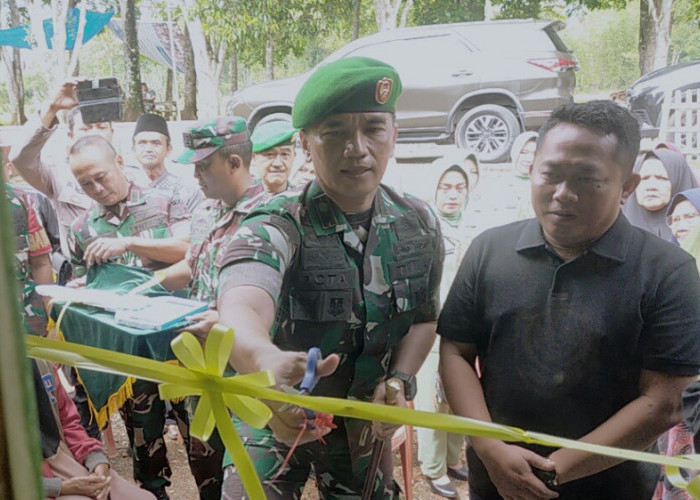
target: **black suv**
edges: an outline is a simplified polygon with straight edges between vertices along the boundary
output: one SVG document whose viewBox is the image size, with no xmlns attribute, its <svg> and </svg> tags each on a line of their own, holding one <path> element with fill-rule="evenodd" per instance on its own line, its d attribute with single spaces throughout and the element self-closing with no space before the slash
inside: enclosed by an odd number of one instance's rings
<svg viewBox="0 0 700 500">
<path fill-rule="evenodd" d="M 378 33 L 355 40 L 324 59 L 320 65 L 348 56 L 367 56 L 389 63 L 399 71 L 403 85 L 403 92 L 397 104 L 397 116 L 399 127 L 399 142 L 454 141 L 460 147 L 474 151 L 481 161 L 505 161 L 514 138 L 524 129 L 537 129 L 557 105 L 573 101 L 573 91 L 578 63 L 557 32 L 566 26 L 560 21 L 509 20 L 460 23 L 413 27 Z M 261 120 L 289 118 L 293 99 L 311 71 L 294 77 L 251 86 L 234 93 L 227 109 L 228 113 L 244 117 L 252 130 Z"/>
<path fill-rule="evenodd" d="M 634 82 L 627 91 L 627 100 L 630 111 L 637 117 L 643 131 L 649 131 L 650 136 L 657 134 L 661 123 L 661 113 L 666 91 L 700 89 L 700 59 L 659 69 L 646 74 Z"/>
</svg>

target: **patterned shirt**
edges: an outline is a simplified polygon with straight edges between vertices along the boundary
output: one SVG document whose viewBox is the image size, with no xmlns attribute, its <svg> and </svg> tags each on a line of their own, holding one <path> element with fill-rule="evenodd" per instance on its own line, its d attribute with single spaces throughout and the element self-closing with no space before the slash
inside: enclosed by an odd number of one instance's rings
<svg viewBox="0 0 700 500">
<path fill-rule="evenodd" d="M 219 270 L 222 258 L 228 245 L 237 229 L 243 216 L 267 198 L 261 184 L 257 183 L 248 188 L 240 200 L 233 206 L 228 206 L 220 200 L 207 199 L 196 208 L 192 216 L 190 236 L 190 244 L 186 256 L 192 275 L 189 287 L 190 298 L 202 301 L 215 303 L 218 293 Z"/>
<path fill-rule="evenodd" d="M 190 214 L 191 214 L 202 201 L 204 197 L 202 192 L 198 187 L 193 184 L 188 182 L 174 174 L 167 171 L 165 173 L 153 181 L 149 186 L 153 189 L 162 191 L 170 195 L 177 195 L 182 201 Z"/>
<path fill-rule="evenodd" d="M 15 261 L 20 293 L 23 308 L 22 313 L 25 329 L 30 333 L 43 336 L 46 332 L 47 320 L 41 297 L 35 292 L 36 285 L 31 276 L 32 271 L 30 263 L 30 258 L 51 254 L 52 249 L 48 237 L 35 210 L 32 200 L 23 190 L 6 183 L 5 188 L 6 198 L 10 206 L 15 239 Z"/>
<path fill-rule="evenodd" d="M 187 209 L 179 198 L 162 192 L 141 187 L 131 184 L 127 198 L 113 207 L 108 208 L 102 205 L 96 204 L 73 222 L 69 230 L 68 237 L 72 260 L 75 264 L 84 265 L 84 253 L 88 245 L 94 240 L 104 237 L 121 238 L 133 236 L 154 239 L 168 238 L 177 234 L 190 219 Z M 122 264 L 156 270 L 164 267 L 169 264 L 140 256 L 132 252 L 128 251 L 114 260 Z"/>
</svg>

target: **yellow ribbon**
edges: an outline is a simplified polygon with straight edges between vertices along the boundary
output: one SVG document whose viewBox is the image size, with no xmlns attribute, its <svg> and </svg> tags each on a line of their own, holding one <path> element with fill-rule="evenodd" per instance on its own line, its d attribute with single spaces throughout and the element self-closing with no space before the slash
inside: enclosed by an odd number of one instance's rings
<svg viewBox="0 0 700 500">
<path fill-rule="evenodd" d="M 238 470 L 245 488 L 251 498 L 264 498 L 265 495 L 253 465 L 234 427 L 228 409 L 253 428 L 263 428 L 272 416 L 270 408 L 258 400 L 251 397 L 225 393 L 218 390 L 209 382 L 221 378 L 228 363 L 228 355 L 232 350 L 234 342 L 234 331 L 217 323 L 210 331 L 203 352 L 199 342 L 191 333 L 185 332 L 171 341 L 172 350 L 183 365 L 191 371 L 202 375 L 203 387 L 189 387 L 180 383 L 163 383 L 158 387 L 162 400 L 194 395 L 200 396 L 189 430 L 190 435 L 207 442 L 216 427 Z M 270 371 L 236 376 L 236 381 L 258 386 L 267 386 L 274 385 L 274 379 Z"/>
<path fill-rule="evenodd" d="M 665 471 L 667 479 L 675 486 L 686 491 L 689 494 L 695 499 L 700 498 L 700 475 L 696 476 L 689 481 L 686 480 L 681 474 L 680 468 L 676 466 L 669 466 L 665 466 Z M 696 459 L 700 459 L 700 455 L 690 455 L 689 457 L 695 457 Z"/>
<path fill-rule="evenodd" d="M 554 447 L 561 447 L 618 458 L 665 465 L 670 474 L 677 468 L 700 470 L 700 455 L 668 456 L 592 444 L 512 427 L 455 416 L 335 398 L 290 394 L 268 388 L 275 383 L 270 372 L 265 372 L 229 377 L 221 376 L 233 343 L 233 331 L 217 328 L 215 333 L 209 335 L 203 353 L 197 340 L 189 334 L 183 334 L 173 341 L 173 350 L 185 366 L 179 367 L 135 356 L 32 336 L 26 336 L 29 356 L 90 369 L 165 383 L 165 389 L 160 390 L 163 396 L 202 395 L 193 423 L 197 437 L 208 437 L 216 425 L 251 498 L 264 498 L 261 486 L 251 462 L 235 432 L 226 409 L 230 409 L 253 426 L 262 427 L 269 417 L 268 410 L 263 416 L 261 403 L 256 401 L 249 409 L 254 415 L 246 412 L 245 405 L 249 405 L 253 398 L 273 400 L 339 416 L 430 428 L 447 432 L 492 438 L 510 442 L 523 442 Z M 700 500 L 700 479 L 686 483 L 688 493 Z"/>
</svg>

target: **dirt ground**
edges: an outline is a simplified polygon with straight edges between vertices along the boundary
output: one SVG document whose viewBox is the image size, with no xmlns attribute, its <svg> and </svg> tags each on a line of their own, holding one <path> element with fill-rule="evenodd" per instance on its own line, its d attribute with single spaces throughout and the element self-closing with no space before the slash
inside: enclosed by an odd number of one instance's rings
<svg viewBox="0 0 700 500">
<path fill-rule="evenodd" d="M 194 500 L 198 499 L 196 486 L 189 470 L 186 453 L 184 445 L 165 437 L 168 450 L 168 456 L 172 470 L 171 485 L 167 490 L 171 500 Z M 111 425 L 116 447 L 116 454 L 110 457 L 113 468 L 124 478 L 133 481 L 131 458 L 127 455 L 128 441 L 122 420 L 117 413 L 112 417 Z M 444 498 L 431 492 L 421 472 L 416 459 L 417 454 L 414 441 L 414 455 L 412 491 L 414 500 L 438 500 Z M 397 448 L 394 453 L 394 475 L 401 487 L 405 491 L 402 475 L 400 456 Z M 317 500 L 318 496 L 312 482 L 308 482 L 301 500 Z M 468 488 L 466 482 L 456 482 L 460 500 L 468 500 Z"/>
</svg>

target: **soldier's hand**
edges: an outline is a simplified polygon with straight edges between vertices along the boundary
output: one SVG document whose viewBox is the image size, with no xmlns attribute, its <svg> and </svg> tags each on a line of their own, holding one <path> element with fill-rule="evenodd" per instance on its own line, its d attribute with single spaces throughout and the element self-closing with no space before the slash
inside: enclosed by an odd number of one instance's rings
<svg viewBox="0 0 700 500">
<path fill-rule="evenodd" d="M 183 332 L 186 331 L 191 333 L 200 339 L 205 340 L 207 337 L 210 330 L 219 320 L 219 315 L 217 311 L 213 309 L 209 309 L 209 310 L 193 315 L 186 317 L 186 320 L 196 322 L 193 324 L 185 327 L 177 331 Z"/>
<path fill-rule="evenodd" d="M 266 358 L 260 361 L 259 365 L 261 370 L 271 370 L 275 377 L 276 384 L 279 386 L 284 385 L 292 387 L 300 383 L 305 375 L 307 362 L 307 353 L 303 352 L 287 351 L 274 350 Z M 323 377 L 330 375 L 337 369 L 341 358 L 336 354 L 331 354 L 318 361 L 316 368 L 316 372 L 318 376 Z"/>
<path fill-rule="evenodd" d="M 105 238 L 99 238 L 91 242 L 87 247 L 85 251 L 84 258 L 88 266 L 103 264 L 113 257 L 119 256 L 127 252 L 131 238 Z"/>
<path fill-rule="evenodd" d="M 279 411 L 279 407 L 284 406 L 278 402 L 266 401 L 273 411 L 273 415 L 268 424 L 273 433 L 274 438 L 278 441 L 291 447 L 295 442 L 300 445 L 316 440 L 319 436 L 323 436 L 329 433 L 331 429 L 316 430 L 307 428 L 300 436 L 301 429 L 304 427 L 305 419 L 305 415 L 302 409 L 298 407 L 293 407 L 285 411 Z"/>
<path fill-rule="evenodd" d="M 61 110 L 68 110 L 78 105 L 76 90 L 77 85 L 80 80 L 76 79 L 70 79 L 63 83 L 54 97 L 50 104 L 50 110 L 55 113 Z"/>
<path fill-rule="evenodd" d="M 372 421 L 372 431 L 375 438 L 376 439 L 385 441 L 391 438 L 400 426 L 401 425 L 385 423 L 377 421 Z M 387 401 L 386 387 L 386 383 L 383 381 L 376 386 L 371 402 L 377 404 L 392 404 Z M 407 405 L 402 386 L 401 390 L 396 392 L 395 398 L 396 398 L 394 406 L 403 407 L 407 407 Z"/>
</svg>

